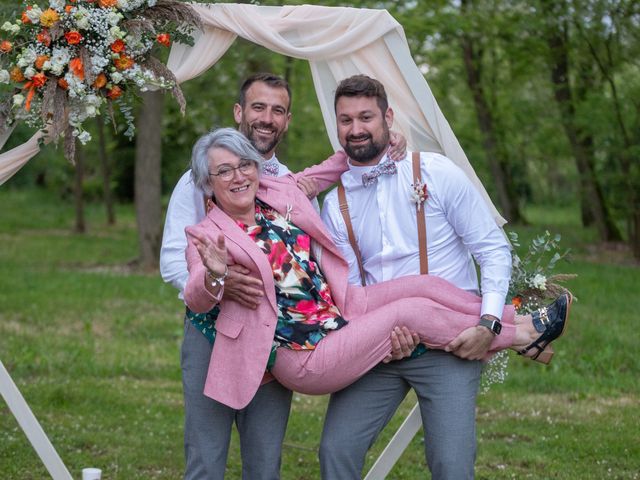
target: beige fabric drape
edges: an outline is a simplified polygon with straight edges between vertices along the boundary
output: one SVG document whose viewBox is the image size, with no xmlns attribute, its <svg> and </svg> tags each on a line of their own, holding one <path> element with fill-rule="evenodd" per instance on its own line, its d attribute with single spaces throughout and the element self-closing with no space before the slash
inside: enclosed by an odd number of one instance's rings
<svg viewBox="0 0 640 480">
<path fill-rule="evenodd" d="M 341 79 L 357 73 L 363 73 L 378 79 L 385 85 L 395 116 L 394 128 L 406 136 L 410 150 L 433 151 L 445 154 L 463 169 L 483 196 L 497 223 L 501 226 L 506 222 L 498 213 L 466 157 L 421 73 L 410 55 L 404 33 L 399 23 L 385 10 L 357 9 L 344 7 L 300 6 L 268 7 L 234 4 L 192 4 L 202 19 L 205 31 L 197 33 L 194 47 L 176 44 L 172 46 L 168 64 L 180 83 L 195 77 L 204 72 L 216 62 L 239 36 L 278 53 L 309 61 L 318 98 L 330 140 L 334 148 L 338 149 L 333 101 L 336 86 Z M 9 178 L 0 172 L 0 184 Z M 0 156 L 2 163 L 6 153 Z"/>
</svg>

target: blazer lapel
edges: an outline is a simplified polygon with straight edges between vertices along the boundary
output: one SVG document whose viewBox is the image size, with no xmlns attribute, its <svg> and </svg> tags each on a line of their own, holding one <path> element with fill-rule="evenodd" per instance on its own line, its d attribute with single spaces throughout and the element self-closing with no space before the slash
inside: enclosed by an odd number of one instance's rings
<svg viewBox="0 0 640 480">
<path fill-rule="evenodd" d="M 264 289 L 268 299 L 272 305 L 276 305 L 275 288 L 273 278 L 273 272 L 265 254 L 255 243 L 248 234 L 237 225 L 234 220 L 229 217 L 218 207 L 214 206 L 207 215 L 208 219 L 218 226 L 225 236 L 226 240 L 233 243 L 249 256 L 257 268 L 264 285 Z"/>
</svg>

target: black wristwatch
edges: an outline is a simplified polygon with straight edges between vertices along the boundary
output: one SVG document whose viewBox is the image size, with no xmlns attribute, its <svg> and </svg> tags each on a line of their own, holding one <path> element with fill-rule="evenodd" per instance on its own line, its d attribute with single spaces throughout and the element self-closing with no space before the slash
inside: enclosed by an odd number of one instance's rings
<svg viewBox="0 0 640 480">
<path fill-rule="evenodd" d="M 479 325 L 487 328 L 495 335 L 499 335 L 501 331 L 502 327 L 501 322 L 496 318 L 492 316 L 487 315 L 482 317 L 479 322 Z"/>
</svg>

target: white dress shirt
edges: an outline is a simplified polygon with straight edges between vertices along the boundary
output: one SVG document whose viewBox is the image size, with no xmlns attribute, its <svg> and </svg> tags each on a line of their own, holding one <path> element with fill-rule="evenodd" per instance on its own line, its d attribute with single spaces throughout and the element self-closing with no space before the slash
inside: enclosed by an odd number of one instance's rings
<svg viewBox="0 0 640 480">
<path fill-rule="evenodd" d="M 187 239 L 184 231 L 185 227 L 199 223 L 206 216 L 204 192 L 195 186 L 191 178 L 191 170 L 187 170 L 180 179 L 173 190 L 169 203 L 166 215 L 160 257 L 160 272 L 164 281 L 171 284 L 179 290 L 179 298 L 183 299 L 183 291 L 188 278 L 188 272 L 185 254 L 187 243 Z M 274 156 L 267 162 L 275 162 L 279 164 L 278 176 L 284 176 L 291 171 Z"/>
<path fill-rule="evenodd" d="M 483 303 L 481 314 L 489 314 L 501 318 L 509 283 L 511 268 L 510 247 L 501 229 L 497 226 L 480 195 L 461 169 L 444 156 L 433 153 L 421 153 L 421 181 L 427 185 L 428 197 L 425 204 L 429 274 L 443 278 L 462 289 L 478 294 L 479 289 L 474 257 L 480 267 Z M 416 206 L 411 200 L 413 179 L 411 153 L 403 160 L 396 163 L 398 172 L 394 175 L 381 175 L 376 183 L 365 188 L 362 183 L 362 174 L 371 171 L 375 166 L 352 166 L 341 177 L 346 193 L 353 229 L 361 252 L 367 285 L 408 275 L 419 274 L 419 254 Z M 337 190 L 333 189 L 325 198 L 322 217 L 334 240 L 349 263 L 351 284 L 360 284 L 360 275 L 355 255 L 349 242 L 346 227 L 339 209 Z M 388 160 L 386 156 L 380 162 Z"/>
</svg>

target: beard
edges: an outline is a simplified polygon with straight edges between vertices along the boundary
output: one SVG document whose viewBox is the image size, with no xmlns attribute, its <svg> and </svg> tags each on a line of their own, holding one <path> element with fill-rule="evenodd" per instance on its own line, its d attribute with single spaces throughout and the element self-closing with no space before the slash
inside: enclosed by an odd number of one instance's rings
<svg viewBox="0 0 640 480">
<path fill-rule="evenodd" d="M 383 133 L 380 138 L 376 141 L 371 134 L 367 134 L 356 136 L 348 136 L 346 139 L 346 143 L 343 147 L 348 156 L 353 160 L 360 163 L 368 163 L 378 158 L 387 147 L 389 142 L 389 130 L 385 125 Z M 367 140 L 369 141 L 363 144 L 353 145 L 349 142 L 354 141 L 361 141 L 363 140 Z"/>
<path fill-rule="evenodd" d="M 278 130 L 273 124 L 261 122 L 257 122 L 251 125 L 250 125 L 244 120 L 240 123 L 239 130 L 242 134 L 244 134 L 253 146 L 260 154 L 264 155 L 274 150 L 282 138 L 283 132 Z M 259 134 L 255 131 L 258 129 L 273 130 L 274 136 L 268 139 L 260 138 Z"/>
</svg>

